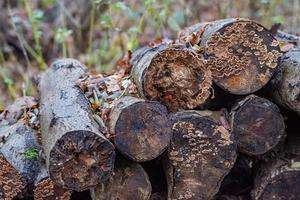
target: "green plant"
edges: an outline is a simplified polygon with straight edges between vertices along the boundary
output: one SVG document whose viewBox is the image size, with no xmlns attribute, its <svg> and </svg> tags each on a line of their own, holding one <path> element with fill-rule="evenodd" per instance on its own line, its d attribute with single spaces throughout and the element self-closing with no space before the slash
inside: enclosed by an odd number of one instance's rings
<svg viewBox="0 0 300 200">
<path fill-rule="evenodd" d="M 28 149 L 23 153 L 22 154 L 26 159 L 33 160 L 37 160 L 39 156 L 39 152 L 38 149 L 37 149 L 33 147 Z"/>
<path fill-rule="evenodd" d="M 32 10 L 32 7 L 29 0 L 23 0 L 29 19 L 29 20 L 31 27 L 35 44 L 35 51 L 36 56 L 35 57 L 39 65 L 41 70 L 45 70 L 47 66 L 47 65 L 44 60 L 42 53 L 42 49 L 40 41 L 41 37 L 41 31 L 39 31 L 39 26 L 43 17 L 44 14 L 42 10 Z"/>
<path fill-rule="evenodd" d="M 63 57 L 67 57 L 67 42 L 68 36 L 69 38 L 72 34 L 72 30 L 71 30 L 64 28 L 58 28 L 55 34 L 55 42 L 58 44 L 62 45 L 62 47 Z"/>
</svg>

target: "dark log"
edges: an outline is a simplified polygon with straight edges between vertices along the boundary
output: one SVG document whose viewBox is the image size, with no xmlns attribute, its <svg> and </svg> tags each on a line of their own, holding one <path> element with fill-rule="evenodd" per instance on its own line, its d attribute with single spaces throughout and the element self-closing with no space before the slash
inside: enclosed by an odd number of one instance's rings
<svg viewBox="0 0 300 200">
<path fill-rule="evenodd" d="M 300 192 L 299 188 L 300 180 L 300 164 L 299 160 L 287 159 L 277 159 L 272 162 L 268 162 L 263 164 L 258 171 L 255 180 L 254 185 L 254 189 L 252 192 L 252 200 L 268 200 L 270 199 L 283 200 L 289 199 L 290 200 L 296 200 L 300 199 Z"/>
<path fill-rule="evenodd" d="M 239 151 L 248 155 L 252 156 L 256 156 L 264 154 L 275 147 L 281 141 L 285 138 L 285 125 L 283 117 L 280 112 L 279 108 L 269 100 L 254 95 L 250 95 L 245 98 L 237 103 L 232 109 L 230 114 L 231 118 L 232 133 L 236 136 L 238 148 Z"/>
<path fill-rule="evenodd" d="M 124 159 L 117 159 L 114 171 L 114 175 L 110 178 L 108 182 L 101 184 L 91 191 L 91 195 L 93 200 L 111 200 L 115 199 L 122 200 L 135 200 L 133 199 L 142 200 L 149 200 L 152 191 L 150 182 L 147 174 L 142 167 L 142 166 L 137 163 L 132 162 Z"/>
<path fill-rule="evenodd" d="M 296 112 L 296 113 L 300 114 L 300 49 L 292 49 L 283 56 L 279 67 L 279 71 L 272 82 L 272 89 L 270 89 L 273 98 L 276 102 L 285 107 Z"/>
<path fill-rule="evenodd" d="M 252 160 L 248 159 L 244 157 L 238 157 L 233 167 L 229 173 L 224 179 L 219 190 L 218 196 L 228 195 L 229 196 L 237 196 L 247 194 L 251 193 L 250 192 L 252 188 L 253 190 L 253 177 Z"/>
<path fill-rule="evenodd" d="M 168 199 L 178 199 L 205 200 L 212 199 L 218 191 L 222 180 L 227 175 L 234 164 L 236 157 L 236 146 L 230 133 L 221 123 L 217 118 L 211 116 L 215 115 L 210 111 L 184 111 L 173 114 L 171 118 L 173 125 L 173 136 L 167 155 L 165 166 L 168 185 Z"/>
<path fill-rule="evenodd" d="M 43 164 L 41 164 L 41 168 L 40 172 L 37 177 L 35 181 L 35 186 L 33 191 L 34 193 L 34 200 L 70 200 L 71 198 L 71 191 L 58 186 L 54 184 L 52 180 L 50 178 L 45 165 Z"/>
<path fill-rule="evenodd" d="M 40 150 L 41 150 L 37 142 L 36 137 L 36 130 L 30 128 L 26 126 L 24 122 L 21 120 L 15 124 L 11 125 L 2 123 L 0 129 L 0 138 L 1 136 L 0 149 L 1 154 L 3 157 L 3 162 L 8 162 L 11 166 L 13 168 L 11 172 L 6 175 L 5 173 L 3 179 L 5 176 L 10 179 L 7 183 L 14 181 L 20 177 L 23 183 L 22 186 L 22 192 L 18 195 L 25 197 L 31 197 L 35 178 L 36 178 L 40 170 L 40 163 L 38 157 Z M 17 181 L 12 184 L 16 184 L 16 188 L 11 188 L 12 192 L 19 189 L 18 186 L 19 182 Z M 10 192 L 6 195 L 2 190 L 2 194 L 9 197 Z M 2 173 L 5 171 L 1 171 Z"/>
<path fill-rule="evenodd" d="M 253 93 L 261 88 L 269 81 L 276 69 L 281 55 L 278 42 L 266 28 L 255 22 L 247 19 L 235 18 L 231 18 L 205 23 L 199 23 L 185 29 L 180 33 L 179 38 L 180 42 L 188 43 L 199 46 L 204 49 L 205 58 L 207 58 L 209 70 L 211 70 L 213 79 L 216 84 L 223 89 L 231 93 L 240 95 Z"/>
<path fill-rule="evenodd" d="M 245 195 L 235 196 L 227 195 L 224 195 L 217 197 L 216 200 L 252 200 L 250 195 Z"/>
<path fill-rule="evenodd" d="M 172 110 L 176 110 L 180 108 L 187 109 L 192 109 L 202 104 L 210 97 L 211 93 L 210 91 L 212 82 L 210 71 L 206 69 L 206 61 L 201 57 L 196 55 L 194 51 L 183 46 L 177 45 L 171 45 L 161 44 L 152 48 L 148 47 L 144 47 L 133 54 L 131 63 L 133 65 L 131 73 L 134 81 L 141 95 L 146 99 L 158 101 L 165 105 Z"/>
<path fill-rule="evenodd" d="M 40 101 L 40 111 L 41 137 L 46 159 L 46 164 L 49 175 L 54 184 L 64 187 L 71 190 L 82 191 L 108 179 L 112 171 L 115 155 L 113 146 L 103 135 L 93 118 L 93 115 L 88 101 L 78 87 L 75 86 L 75 82 L 84 75 L 86 69 L 82 64 L 75 60 L 71 59 L 63 59 L 54 62 L 41 78 L 39 83 Z"/>
<path fill-rule="evenodd" d="M 148 161 L 160 156 L 170 143 L 171 135 L 171 126 L 166 107 L 154 101 L 146 101 L 135 97 L 125 96 L 118 100 L 115 105 L 110 114 L 110 131 L 115 135 L 115 146 L 125 156 L 137 162 Z"/>
</svg>

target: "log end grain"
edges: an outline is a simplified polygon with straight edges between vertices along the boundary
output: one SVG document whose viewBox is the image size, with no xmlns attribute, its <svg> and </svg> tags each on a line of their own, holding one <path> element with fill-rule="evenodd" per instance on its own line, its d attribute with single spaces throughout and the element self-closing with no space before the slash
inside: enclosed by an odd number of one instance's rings
<svg viewBox="0 0 300 200">
<path fill-rule="evenodd" d="M 37 200 L 57 200 L 55 199 L 64 200 L 70 200 L 71 196 L 71 192 L 70 191 L 57 186 L 58 185 L 54 185 L 50 178 L 46 178 L 37 183 L 34 190 L 34 199 Z"/>
<path fill-rule="evenodd" d="M 22 195 L 23 189 L 25 189 L 26 185 L 25 181 L 19 173 L 5 158 L 1 153 L 0 156 L 0 198 L 6 200 L 10 200 L 20 195 Z"/>
<path fill-rule="evenodd" d="M 71 131 L 64 134 L 55 144 L 50 153 L 49 160 L 49 170 L 50 178 L 61 186 L 78 191 L 82 191 L 91 187 L 95 186 L 99 183 L 108 179 L 113 169 L 115 154 L 113 145 L 105 139 L 90 131 Z"/>
<path fill-rule="evenodd" d="M 149 51 L 144 52 L 143 58 L 133 67 L 133 71 L 137 71 L 141 70 L 139 66 L 147 64 L 149 65 L 140 73 L 142 77 L 136 77 L 134 82 L 140 81 L 141 87 L 138 87 L 140 91 L 147 99 L 159 101 L 170 109 L 175 110 L 182 108 L 190 109 L 198 106 L 205 102 L 211 95 L 210 91 L 212 82 L 210 71 L 206 69 L 206 62 L 203 57 L 198 56 L 190 49 L 180 46 L 167 46 L 167 47 L 159 49 L 154 56 L 148 56 L 147 52 L 153 52 Z"/>
<path fill-rule="evenodd" d="M 295 200 L 300 199 L 300 192 L 299 188 L 300 180 L 300 171 L 299 164 L 300 164 L 299 160 L 287 159 L 278 159 L 268 163 L 264 163 L 260 168 L 256 175 L 254 188 L 252 192 L 252 200 L 264 200 L 268 199 L 284 200 L 288 199 Z"/>
<path fill-rule="evenodd" d="M 152 188 L 147 174 L 140 164 L 124 160 L 126 159 L 121 159 L 116 162 L 116 166 L 114 170 L 114 174 L 107 183 L 104 183 L 96 187 L 96 189 L 92 192 L 93 200 L 121 199 L 128 199 L 149 200 L 151 194 Z"/>
<path fill-rule="evenodd" d="M 223 89 L 231 93 L 239 95 L 252 93 L 263 87 L 271 78 L 278 66 L 281 54 L 279 47 L 279 43 L 266 28 L 256 22 L 245 19 L 230 19 L 226 20 L 222 20 L 206 25 L 203 35 L 202 45 L 205 47 L 205 53 L 208 60 L 209 69 L 211 70 L 214 82 Z"/>
<path fill-rule="evenodd" d="M 232 122 L 232 132 L 236 137 L 239 151 L 251 156 L 261 155 L 267 152 L 273 148 L 281 141 L 285 138 L 285 125 L 283 117 L 280 112 L 279 108 L 274 104 L 268 100 L 254 95 L 250 95 L 241 101 L 233 108 L 231 112 Z"/>
<path fill-rule="evenodd" d="M 180 112 L 172 115 L 173 129 L 173 136 L 168 153 L 169 162 L 169 166 L 167 170 L 168 182 L 168 196 L 172 199 L 211 199 L 218 192 L 221 182 L 233 166 L 236 158 L 236 147 L 232 135 L 219 122 L 215 121 L 208 117 L 204 117 L 195 112 Z"/>
<path fill-rule="evenodd" d="M 121 99 L 120 100 L 112 111 L 110 116 L 111 122 L 110 129 L 115 135 L 115 146 L 125 156 L 137 162 L 149 161 L 159 156 L 168 147 L 171 137 L 171 126 L 166 107 L 156 102 L 143 100 L 128 96 Z"/>
</svg>

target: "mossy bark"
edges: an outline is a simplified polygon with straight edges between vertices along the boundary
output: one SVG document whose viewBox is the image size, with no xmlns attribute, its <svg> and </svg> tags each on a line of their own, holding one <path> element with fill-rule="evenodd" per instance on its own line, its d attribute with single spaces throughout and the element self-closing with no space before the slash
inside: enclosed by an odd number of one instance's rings
<svg viewBox="0 0 300 200">
<path fill-rule="evenodd" d="M 6 124 L 2 123 L 0 129 L 0 136 L 2 139 L 0 143 L 0 148 L 2 164 L 1 177 L 0 179 L 3 179 L 0 184 L 3 183 L 2 188 L 0 185 L 1 194 L 3 199 L 8 198 L 12 198 L 11 194 L 16 194 L 17 192 L 19 197 L 32 197 L 32 190 L 34 185 L 34 181 L 38 174 L 40 170 L 40 164 L 38 156 L 40 150 L 41 150 L 36 140 L 36 130 L 30 128 L 25 125 L 24 121 L 20 120 L 20 121 L 14 124 Z M 6 191 L 5 185 L 9 186 L 11 191 Z M 28 155 L 33 152 L 35 155 Z M 6 170 L 10 168 L 9 172 Z"/>
</svg>

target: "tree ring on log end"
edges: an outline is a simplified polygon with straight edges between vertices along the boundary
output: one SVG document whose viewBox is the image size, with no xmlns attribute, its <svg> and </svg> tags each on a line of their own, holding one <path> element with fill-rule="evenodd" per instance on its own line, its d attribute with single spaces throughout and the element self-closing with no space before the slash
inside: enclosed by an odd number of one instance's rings
<svg viewBox="0 0 300 200">
<path fill-rule="evenodd" d="M 159 101 L 170 109 L 175 110 L 180 108 L 189 109 L 195 108 L 205 102 L 206 99 L 209 98 L 212 81 L 210 71 L 206 69 L 206 61 L 202 58 L 200 58 L 191 50 L 184 48 L 167 47 L 156 54 L 152 60 L 148 68 L 144 71 L 143 76 L 144 77 L 142 85 L 145 95 L 147 99 Z"/>
<path fill-rule="evenodd" d="M 52 182 L 51 179 L 47 177 L 39 182 L 35 187 L 34 192 L 34 199 L 37 200 L 51 200 L 55 199 L 64 200 L 69 200 L 71 197 L 71 193 L 70 191 L 53 184 L 53 180 Z"/>
<path fill-rule="evenodd" d="M 282 200 L 296 200 L 300 199 L 300 192 L 299 188 L 300 180 L 300 174 L 299 159 L 296 157 L 283 157 L 279 158 L 274 160 L 270 160 L 266 162 L 262 162 L 256 173 L 253 190 L 251 191 L 251 195 L 253 200 L 267 200 L 271 199 Z"/>
<path fill-rule="evenodd" d="M 214 82 L 223 89 L 231 93 L 240 95 L 252 93 L 263 87 L 270 79 L 276 70 L 281 54 L 278 42 L 267 29 L 253 21 L 242 19 L 238 19 L 225 24 L 211 34 L 205 43 L 205 52 L 208 59 L 208 65 L 212 73 Z"/>
<path fill-rule="evenodd" d="M 133 160 L 137 162 L 149 161 L 159 156 L 166 149 L 169 144 L 171 137 L 171 124 L 168 118 L 168 115 L 166 107 L 156 102 L 146 101 L 141 101 L 132 104 L 124 108 L 120 114 L 117 120 L 113 131 L 115 134 L 115 142 L 116 148 L 120 150 L 121 153 Z"/>
<path fill-rule="evenodd" d="M 232 129 L 233 134 L 237 137 L 238 149 L 242 152 L 249 155 L 261 155 L 265 153 L 275 147 L 285 136 L 285 126 L 283 117 L 280 112 L 279 108 L 274 104 L 268 100 L 254 95 L 250 95 L 243 100 L 238 103 L 233 109 L 231 113 L 232 117 Z"/>
<path fill-rule="evenodd" d="M 49 174 L 51 179 L 56 183 L 66 188 L 78 191 L 82 191 L 94 186 L 108 179 L 113 169 L 115 155 L 113 145 L 107 140 L 92 132 L 84 130 L 80 130 L 76 131 L 70 131 L 63 135 L 55 144 L 50 153 L 49 160 Z"/>
<path fill-rule="evenodd" d="M 255 198 L 255 200 L 263 200 L 272 198 L 277 200 L 292 199 L 296 200 L 300 198 L 300 192 L 299 188 L 300 182 L 300 171 L 298 170 L 296 171 L 287 171 L 278 175 L 275 175 L 266 187 L 263 192 L 259 198 Z"/>
<path fill-rule="evenodd" d="M 19 173 L 5 158 L 1 153 L 0 156 L 0 199 L 10 200 L 20 195 L 21 197 L 23 189 L 25 189 L 25 180 L 23 180 L 21 175 Z"/>
</svg>

